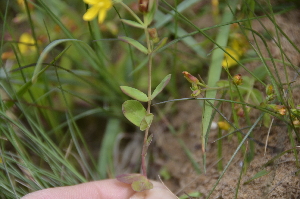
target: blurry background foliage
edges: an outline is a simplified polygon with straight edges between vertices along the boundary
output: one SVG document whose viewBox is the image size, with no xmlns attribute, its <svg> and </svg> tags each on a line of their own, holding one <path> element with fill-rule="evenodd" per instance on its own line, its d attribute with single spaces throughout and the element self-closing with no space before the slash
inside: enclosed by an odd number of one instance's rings
<svg viewBox="0 0 300 199">
<path fill-rule="evenodd" d="M 116 155 L 123 152 L 114 144 L 121 139 L 130 137 L 138 130 L 126 121 L 122 114 L 121 105 L 127 98 L 118 87 L 124 85 L 138 88 L 144 92 L 147 88 L 147 72 L 146 67 L 147 57 L 126 44 L 117 40 L 117 36 L 127 36 L 144 43 L 141 30 L 129 27 L 120 22 L 120 18 L 133 19 L 119 4 L 109 11 L 104 23 L 99 26 L 96 19 L 90 23 L 84 22 L 82 17 L 87 7 L 81 0 L 29 0 L 24 4 L 18 0 L 0 1 L 0 26 L 1 36 L 0 51 L 2 55 L 0 73 L 1 98 L 0 123 L 0 198 L 8 198 L 19 197 L 31 191 L 48 187 L 68 185 L 115 176 L 117 172 L 139 172 L 139 142 L 133 151 L 138 151 L 137 160 L 125 168 L 117 168 L 123 159 Z M 167 74 L 172 74 L 172 80 L 160 95 L 155 99 L 153 103 L 186 96 L 189 85 L 182 76 L 181 71 L 188 71 L 192 74 L 200 74 L 205 80 L 214 43 L 196 31 L 191 37 L 187 37 L 189 33 L 202 28 L 213 39 L 216 35 L 219 28 L 209 28 L 216 24 L 198 23 L 202 16 L 212 12 L 211 4 L 201 6 L 204 1 L 189 0 L 179 1 L 161 1 L 152 27 L 156 27 L 160 38 L 169 37 L 169 42 L 176 41 L 155 55 L 152 75 L 154 88 Z M 45 47 L 52 48 L 43 61 L 42 69 L 45 69 L 38 78 L 36 83 L 31 83 L 35 65 Z M 243 45 L 234 43 L 234 35 L 243 36 L 240 31 L 235 34 L 233 29 L 230 40 L 234 50 L 243 51 L 235 57 L 242 60 L 243 56 L 252 56 Z M 138 13 L 137 1 L 126 0 L 125 3 Z M 168 106 L 159 106 L 161 112 L 176 111 Z M 220 10 L 227 6 L 227 1 L 219 1 Z M 61 43 L 54 46 L 51 42 L 61 39 Z M 172 10 L 175 6 L 185 18 Z M 68 41 L 64 39 L 74 39 L 82 41 Z M 219 20 L 216 16 L 215 22 L 219 25 Z M 239 15 L 243 10 L 238 10 Z"/>
</svg>

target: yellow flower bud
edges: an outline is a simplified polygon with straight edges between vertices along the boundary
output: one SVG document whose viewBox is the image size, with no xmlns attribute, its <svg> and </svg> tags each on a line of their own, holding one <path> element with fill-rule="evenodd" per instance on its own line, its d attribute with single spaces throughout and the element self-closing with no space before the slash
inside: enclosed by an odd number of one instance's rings
<svg viewBox="0 0 300 199">
<path fill-rule="evenodd" d="M 149 28 L 148 31 L 150 38 L 154 43 L 158 43 L 159 41 L 159 39 L 156 28 Z"/>
<path fill-rule="evenodd" d="M 266 88 L 266 93 L 267 95 L 271 95 L 274 94 L 274 90 L 273 85 L 269 84 L 268 84 Z"/>
<path fill-rule="evenodd" d="M 243 80 L 241 74 L 238 74 L 234 76 L 232 82 L 233 80 L 233 83 L 237 85 L 241 85 Z"/>
<path fill-rule="evenodd" d="M 271 104 L 266 106 L 272 109 L 281 115 L 285 115 L 287 111 L 286 107 L 283 105 L 279 105 Z"/>
<path fill-rule="evenodd" d="M 138 2 L 139 6 L 139 11 L 143 13 L 148 13 L 149 0 L 139 0 L 139 4 Z"/>
<path fill-rule="evenodd" d="M 300 121 L 297 119 L 293 121 L 293 125 L 297 128 L 299 128 L 300 126 Z"/>
<path fill-rule="evenodd" d="M 193 91 L 191 95 L 193 97 L 197 97 L 201 92 L 201 90 L 197 89 Z"/>
</svg>

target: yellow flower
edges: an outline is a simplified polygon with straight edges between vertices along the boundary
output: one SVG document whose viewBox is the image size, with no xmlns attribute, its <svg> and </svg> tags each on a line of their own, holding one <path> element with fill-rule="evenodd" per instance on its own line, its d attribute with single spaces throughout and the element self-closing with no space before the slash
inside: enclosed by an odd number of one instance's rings
<svg viewBox="0 0 300 199">
<path fill-rule="evenodd" d="M 20 37 L 19 41 L 20 43 L 18 45 L 19 49 L 22 54 L 32 52 L 30 51 L 34 51 L 35 47 L 35 45 L 34 47 L 35 42 L 32 36 L 28 33 L 23 33 Z"/>
<path fill-rule="evenodd" d="M 230 37 L 230 39 L 228 43 L 228 47 L 225 50 L 235 59 L 232 59 L 226 52 L 222 64 L 222 65 L 226 70 L 226 68 L 230 68 L 238 64 L 237 63 L 235 60 L 237 60 L 239 61 L 241 57 L 245 54 L 248 48 L 248 42 L 245 36 L 241 34 L 237 33 L 233 33 Z"/>
<path fill-rule="evenodd" d="M 18 5 L 19 5 L 22 10 L 25 10 L 25 2 L 24 1 L 26 0 L 17 0 Z M 32 1 L 28 1 L 27 4 L 29 9 L 32 10 L 33 10 L 34 7 L 32 3 L 34 2 L 34 0 Z"/>
<path fill-rule="evenodd" d="M 218 127 L 223 130 L 227 130 L 226 131 L 230 130 L 230 124 L 229 124 L 225 121 L 219 121 L 218 123 Z"/>
<path fill-rule="evenodd" d="M 86 21 L 90 21 L 94 19 L 97 15 L 98 13 L 98 22 L 101 24 L 104 20 L 106 16 L 107 12 L 112 6 L 113 4 L 111 0 L 83 0 L 83 1 L 91 6 L 83 16 L 83 19 Z"/>
<path fill-rule="evenodd" d="M 24 4 L 24 0 L 17 0 L 17 2 L 21 7 L 25 7 Z"/>
<path fill-rule="evenodd" d="M 235 60 L 237 60 L 241 59 L 240 58 L 240 55 L 237 53 L 238 52 L 230 48 L 226 48 L 226 51 L 234 58 L 236 59 L 234 60 L 234 59 L 231 58 L 228 54 L 223 55 L 225 56 L 222 62 L 222 66 L 225 68 L 230 68 L 236 65 L 237 63 Z"/>
<path fill-rule="evenodd" d="M 293 122 L 294 126 L 297 128 L 299 128 L 300 126 L 300 121 L 297 119 L 296 118 Z"/>
</svg>

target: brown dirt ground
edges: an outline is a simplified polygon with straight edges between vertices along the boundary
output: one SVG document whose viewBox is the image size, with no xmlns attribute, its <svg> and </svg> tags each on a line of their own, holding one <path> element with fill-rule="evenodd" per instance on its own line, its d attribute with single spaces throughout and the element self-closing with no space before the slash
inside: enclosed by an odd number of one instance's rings
<svg viewBox="0 0 300 199">
<path fill-rule="evenodd" d="M 155 124 L 151 129 L 156 134 L 152 148 L 154 162 L 157 167 L 165 167 L 170 173 L 172 178 L 163 181 L 174 193 L 181 195 L 184 193 L 199 192 L 203 194 L 200 198 L 205 198 L 221 174 L 216 165 L 217 160 L 217 145 L 213 141 L 217 139 L 217 130 L 211 130 L 208 140 L 207 157 L 207 173 L 197 174 L 187 156 L 178 142 L 178 138 L 182 139 L 193 154 L 194 158 L 201 167 L 203 173 L 203 167 L 200 131 L 202 109 L 197 101 L 174 102 L 172 105 L 177 107 L 178 112 L 166 116 L 167 119 L 179 133 L 176 137 L 168 130 L 166 120 Z M 263 165 L 281 152 L 291 148 L 287 131 L 287 126 L 283 125 L 280 121 L 274 120 L 268 141 L 268 146 L 275 146 L 278 150 L 267 149 L 267 153 L 264 156 L 264 147 L 255 143 L 255 155 L 254 159 L 250 164 L 247 170 L 242 176 L 237 198 L 300 198 L 300 191 L 299 176 L 294 175 L 299 168 L 296 167 L 294 154 L 290 152 L 282 156 L 271 165 L 264 168 Z M 229 199 L 234 197 L 243 161 L 243 154 L 239 151 L 210 198 L 220 198 Z M 276 22 L 296 45 L 300 47 L 300 11 L 292 11 L 291 12 L 276 16 Z M 235 133 L 232 137 L 223 139 L 223 166 L 225 166 L 238 146 L 238 141 Z M 281 34 L 282 47 L 291 61 L 295 66 L 299 66 L 300 60 L 300 55 Z M 268 128 L 262 126 L 254 130 L 254 138 L 265 144 Z M 274 42 L 269 39 L 268 44 L 274 58 L 281 59 L 280 51 Z M 248 184 L 243 184 L 257 173 L 264 169 L 271 172 L 269 174 L 254 180 Z M 275 34 L 274 24 L 267 19 L 261 19 L 261 23 L 265 25 L 267 29 Z M 293 97 L 298 105 L 300 101 L 299 88 L 295 88 L 293 92 Z M 259 22 L 255 21 L 252 28 L 263 34 L 263 28 Z M 293 79 L 295 76 L 295 69 L 289 69 L 289 78 Z M 253 124 L 258 115 L 257 112 L 252 111 L 251 118 Z M 283 75 L 281 64 L 277 64 L 283 82 L 286 81 Z M 228 104 L 224 104 L 224 114 L 230 119 L 230 112 L 225 110 Z M 255 63 L 245 65 L 251 70 L 258 65 Z M 239 68 L 237 72 L 246 75 L 246 72 Z M 261 47 L 266 58 L 269 57 L 265 49 Z M 258 45 L 262 46 L 262 42 L 258 38 Z M 299 78 L 297 78 L 295 85 L 299 85 Z M 182 97 L 188 97 L 190 94 L 186 94 Z M 246 123 L 241 119 L 241 124 Z M 218 122 L 217 117 L 214 121 Z M 243 133 L 247 133 L 246 129 Z"/>
</svg>

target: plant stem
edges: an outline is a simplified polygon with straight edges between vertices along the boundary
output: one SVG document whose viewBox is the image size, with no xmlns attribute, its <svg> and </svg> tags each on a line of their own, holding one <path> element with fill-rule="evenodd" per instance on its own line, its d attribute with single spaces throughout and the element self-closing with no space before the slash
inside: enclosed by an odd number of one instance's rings
<svg viewBox="0 0 300 199">
<path fill-rule="evenodd" d="M 149 126 L 145 131 L 144 139 L 143 144 L 142 152 L 141 156 L 142 156 L 141 164 L 142 170 L 142 174 L 147 177 L 147 172 L 146 157 L 147 153 L 148 145 L 147 141 L 149 132 Z M 150 98 L 151 100 L 151 79 L 152 61 L 152 53 L 149 54 L 148 67 L 148 94 L 149 100 Z M 151 101 L 150 99 L 148 102 L 147 111 L 147 113 L 150 113 L 151 105 Z"/>
<path fill-rule="evenodd" d="M 151 100 L 152 84 L 152 63 L 153 57 L 152 50 L 153 50 L 150 42 L 149 34 L 146 26 L 144 30 L 145 31 L 147 46 L 149 54 L 148 55 L 148 97 L 149 99 L 147 108 L 147 112 L 149 115 L 151 108 Z M 147 177 L 147 172 L 146 157 L 147 153 L 148 145 L 147 141 L 149 132 L 149 126 L 145 131 L 144 139 L 143 144 L 142 152 L 141 157 L 141 164 L 142 174 Z"/>
</svg>

